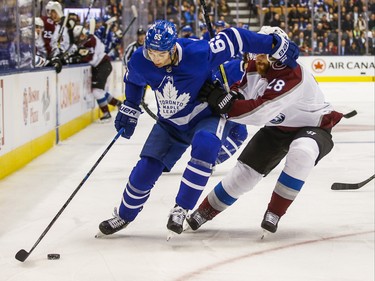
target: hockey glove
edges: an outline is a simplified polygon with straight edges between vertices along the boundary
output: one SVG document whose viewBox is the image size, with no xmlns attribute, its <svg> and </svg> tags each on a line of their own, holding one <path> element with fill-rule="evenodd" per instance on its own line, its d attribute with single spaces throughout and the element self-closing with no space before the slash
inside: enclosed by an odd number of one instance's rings
<svg viewBox="0 0 375 281">
<path fill-rule="evenodd" d="M 285 65 L 289 66 L 289 67 L 293 68 L 297 67 L 297 60 L 299 56 L 299 49 L 297 45 L 293 42 L 280 35 L 273 33 L 274 34 L 269 34 L 273 36 L 273 42 L 275 46 L 271 51 L 271 56 Z"/>
<path fill-rule="evenodd" d="M 78 50 L 78 54 L 82 57 L 84 57 L 88 55 L 89 54 L 89 50 L 85 48 L 79 48 Z"/>
<path fill-rule="evenodd" d="M 124 128 L 124 132 L 122 133 L 122 137 L 129 139 L 133 135 L 135 128 L 137 124 L 137 121 L 141 113 L 141 110 L 139 106 L 132 103 L 128 101 L 125 101 L 121 106 L 118 113 L 117 114 L 115 120 L 115 127 L 118 132 L 121 128 Z"/>
<path fill-rule="evenodd" d="M 199 93 L 199 100 L 203 102 L 207 102 L 214 112 L 218 114 L 225 114 L 229 112 L 233 104 L 234 100 L 238 99 L 237 92 L 231 90 L 228 94 L 220 85 L 214 85 L 210 83 L 206 82 L 201 89 Z"/>
<path fill-rule="evenodd" d="M 51 64 L 54 68 L 56 72 L 56 73 L 60 73 L 62 69 L 62 63 L 59 57 L 53 57 L 51 60 Z"/>
</svg>

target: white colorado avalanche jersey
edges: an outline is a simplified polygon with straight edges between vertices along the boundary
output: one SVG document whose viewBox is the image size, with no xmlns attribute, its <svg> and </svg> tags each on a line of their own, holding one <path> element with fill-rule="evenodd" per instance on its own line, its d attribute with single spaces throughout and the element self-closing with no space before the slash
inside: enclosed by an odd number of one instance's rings
<svg viewBox="0 0 375 281">
<path fill-rule="evenodd" d="M 299 64 L 294 70 L 278 62 L 272 63 L 267 73 L 263 76 L 257 73 L 254 59 L 249 62 L 244 79 L 232 87 L 233 90 L 237 90 L 245 96 L 245 100 L 236 100 L 233 105 L 228 115 L 229 120 L 244 124 L 255 125 L 277 126 L 282 129 L 290 130 L 293 128 L 298 128 L 310 126 L 330 129 L 341 119 L 342 114 L 335 111 L 330 103 L 325 101 L 325 97 L 312 74 Z"/>
<path fill-rule="evenodd" d="M 201 88 L 206 80 L 211 80 L 212 75 L 212 71 L 217 69 L 220 65 L 235 55 L 240 52 L 265 53 L 269 54 L 271 50 L 273 38 L 271 35 L 263 35 L 243 29 L 230 28 L 221 32 L 210 41 L 179 38 L 176 43 L 177 49 L 178 60 L 177 64 L 158 68 L 148 59 L 143 55 L 143 48 L 139 48 L 132 56 L 128 64 L 128 69 L 124 78 L 126 99 L 135 104 L 139 105 L 142 97 L 144 86 L 149 85 L 154 92 L 157 101 L 159 121 L 171 125 L 179 130 L 187 130 L 193 127 L 201 120 L 213 114 L 207 103 L 203 103 L 198 100 L 198 95 Z"/>
</svg>

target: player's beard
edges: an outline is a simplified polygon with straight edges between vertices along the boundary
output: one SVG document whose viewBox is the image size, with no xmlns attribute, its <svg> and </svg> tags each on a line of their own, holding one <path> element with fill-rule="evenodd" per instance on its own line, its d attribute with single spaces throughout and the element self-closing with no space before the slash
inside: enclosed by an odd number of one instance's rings
<svg viewBox="0 0 375 281">
<path fill-rule="evenodd" d="M 262 76 L 264 76 L 267 72 L 270 66 L 270 62 L 269 61 L 265 61 L 263 60 L 261 61 L 256 61 L 256 69 L 258 73 Z"/>
</svg>

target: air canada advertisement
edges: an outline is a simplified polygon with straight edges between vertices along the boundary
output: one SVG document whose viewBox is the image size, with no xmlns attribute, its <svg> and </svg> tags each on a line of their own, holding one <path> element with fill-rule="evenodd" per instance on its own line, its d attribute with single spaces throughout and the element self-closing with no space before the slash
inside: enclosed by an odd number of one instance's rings
<svg viewBox="0 0 375 281">
<path fill-rule="evenodd" d="M 305 66 L 309 68 L 312 73 L 317 76 L 375 76 L 375 61 L 374 56 L 315 56 L 313 57 L 303 57 L 299 58 L 299 62 Z"/>
</svg>

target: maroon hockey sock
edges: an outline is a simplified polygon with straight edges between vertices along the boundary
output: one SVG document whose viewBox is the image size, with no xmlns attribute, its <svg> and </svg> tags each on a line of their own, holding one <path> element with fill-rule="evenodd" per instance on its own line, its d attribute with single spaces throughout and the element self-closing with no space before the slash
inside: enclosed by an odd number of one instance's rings
<svg viewBox="0 0 375 281">
<path fill-rule="evenodd" d="M 117 106 L 121 105 L 121 101 L 120 101 L 117 99 L 112 97 L 110 101 L 108 103 L 113 106 Z"/>
<path fill-rule="evenodd" d="M 289 207 L 293 201 L 282 197 L 276 193 L 274 191 L 272 194 L 271 200 L 268 205 L 268 210 L 277 215 L 280 217 L 284 215 Z"/>
<path fill-rule="evenodd" d="M 108 113 L 109 113 L 109 110 L 108 105 L 103 105 L 105 106 L 100 106 L 100 108 L 103 114 Z"/>
</svg>

